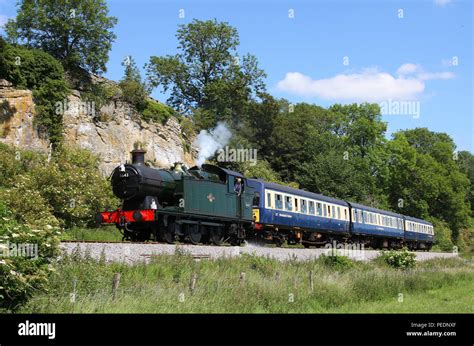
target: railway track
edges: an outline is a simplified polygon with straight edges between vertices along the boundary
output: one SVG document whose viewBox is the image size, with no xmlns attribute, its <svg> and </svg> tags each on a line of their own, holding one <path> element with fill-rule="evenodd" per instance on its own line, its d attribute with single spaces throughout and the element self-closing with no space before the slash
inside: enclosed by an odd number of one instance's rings
<svg viewBox="0 0 474 346">
<path fill-rule="evenodd" d="M 108 241 L 104 242 L 92 241 L 77 241 L 70 240 L 66 241 L 62 241 L 60 247 L 66 253 L 70 254 L 74 252 L 86 253 L 93 258 L 98 259 L 105 255 L 107 261 L 131 263 L 149 261 L 153 256 L 166 254 L 171 255 L 175 254 L 177 251 L 186 253 L 198 260 L 203 259 L 213 259 L 223 257 L 238 257 L 245 254 L 272 258 L 283 261 L 288 260 L 297 260 L 301 261 L 314 259 L 324 254 L 329 254 L 330 250 L 326 249 L 277 248 L 258 246 L 251 244 L 246 244 L 246 246 L 223 246 L 201 245 L 179 244 L 167 244 L 156 242 L 120 242 Z M 381 251 L 377 250 L 363 250 L 343 250 L 340 254 L 355 260 L 371 260 L 377 257 Z M 418 261 L 426 260 L 436 258 L 450 258 L 459 256 L 455 253 L 415 252 Z"/>
</svg>

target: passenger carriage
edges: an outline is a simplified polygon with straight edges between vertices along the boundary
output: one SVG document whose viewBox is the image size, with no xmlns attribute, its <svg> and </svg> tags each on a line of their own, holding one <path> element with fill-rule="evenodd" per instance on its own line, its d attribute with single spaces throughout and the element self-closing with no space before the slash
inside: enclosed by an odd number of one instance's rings
<svg viewBox="0 0 474 346">
<path fill-rule="evenodd" d="M 371 207 L 355 203 L 349 202 L 351 213 L 351 233 L 353 241 L 362 242 L 375 248 L 384 247 L 398 248 L 403 245 L 404 235 L 404 216 L 400 214 Z"/>
<path fill-rule="evenodd" d="M 255 229 L 267 239 L 273 239 L 278 246 L 287 238 L 289 245 L 302 242 L 304 246 L 323 244 L 332 239 L 343 240 L 349 236 L 349 206 L 347 202 L 337 199 L 257 179 L 248 179 L 248 185 L 254 189 L 256 194 L 253 205 Z"/>
<path fill-rule="evenodd" d="M 427 250 L 431 249 L 432 244 L 434 241 L 434 229 L 432 224 L 424 220 L 408 216 L 404 216 L 405 235 L 404 236 L 406 245 L 413 250 L 421 249 L 419 250 Z"/>
</svg>

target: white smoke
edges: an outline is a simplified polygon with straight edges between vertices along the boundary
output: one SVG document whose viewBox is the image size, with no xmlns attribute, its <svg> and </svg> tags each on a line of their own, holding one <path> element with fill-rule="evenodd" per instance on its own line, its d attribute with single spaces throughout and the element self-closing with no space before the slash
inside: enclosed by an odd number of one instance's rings
<svg viewBox="0 0 474 346">
<path fill-rule="evenodd" d="M 231 131 L 227 127 L 225 123 L 219 122 L 215 128 L 209 131 L 205 130 L 201 130 L 194 143 L 199 149 L 197 164 L 200 166 L 205 162 L 205 160 L 211 157 L 220 149 L 221 149 L 228 144 L 232 135 Z"/>
</svg>

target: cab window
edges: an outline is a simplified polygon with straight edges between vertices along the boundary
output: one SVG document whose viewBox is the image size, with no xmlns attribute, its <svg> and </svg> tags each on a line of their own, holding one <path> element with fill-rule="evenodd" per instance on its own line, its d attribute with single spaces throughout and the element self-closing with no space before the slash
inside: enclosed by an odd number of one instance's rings
<svg viewBox="0 0 474 346">
<path fill-rule="evenodd" d="M 254 207 L 258 207 L 260 203 L 260 193 L 256 192 L 254 195 L 253 199 L 253 203 L 252 203 Z"/>
</svg>

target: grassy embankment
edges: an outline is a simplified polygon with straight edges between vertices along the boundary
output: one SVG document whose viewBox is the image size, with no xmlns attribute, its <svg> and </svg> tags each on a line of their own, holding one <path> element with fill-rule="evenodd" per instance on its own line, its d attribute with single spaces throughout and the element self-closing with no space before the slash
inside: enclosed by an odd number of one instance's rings
<svg viewBox="0 0 474 346">
<path fill-rule="evenodd" d="M 399 270 L 388 267 L 380 261 L 335 266 L 322 259 L 304 262 L 289 261 L 283 262 L 260 257 L 246 256 L 236 259 L 202 260 L 198 262 L 191 257 L 179 253 L 175 255 L 156 256 L 150 264 L 127 265 L 82 258 L 76 255 L 62 260 L 57 266 L 57 272 L 51 276 L 51 288 L 49 292 L 38 294 L 20 311 L 27 313 L 205 313 L 262 313 L 267 312 L 288 313 L 406 312 L 445 312 L 474 313 L 474 263 L 459 259 L 439 259 L 420 262 L 413 270 Z M 115 273 L 122 273 L 115 300 L 112 296 L 112 281 Z M 76 280 L 76 302 L 71 304 L 70 296 L 72 292 Z M 197 277 L 194 290 L 189 289 L 194 273 Z M 310 286 L 310 271 L 313 271 L 313 291 Z M 245 272 L 245 278 L 241 279 L 241 272 Z"/>
</svg>

